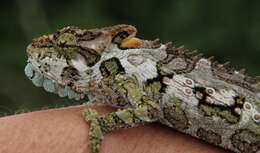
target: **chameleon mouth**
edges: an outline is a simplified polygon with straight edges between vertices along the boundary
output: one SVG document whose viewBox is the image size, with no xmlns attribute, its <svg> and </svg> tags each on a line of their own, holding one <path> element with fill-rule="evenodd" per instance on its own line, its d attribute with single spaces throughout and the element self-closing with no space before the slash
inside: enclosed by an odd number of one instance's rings
<svg viewBox="0 0 260 153">
<path fill-rule="evenodd" d="M 30 60 L 26 66 L 24 71 L 27 77 L 32 81 L 35 86 L 39 87 L 43 87 L 47 92 L 54 93 L 58 94 L 60 97 L 67 97 L 70 99 L 80 100 L 84 98 L 85 96 L 84 94 L 78 93 L 76 92 L 68 86 L 63 86 L 58 83 L 55 81 L 47 77 L 43 74 L 35 69 Z"/>
</svg>

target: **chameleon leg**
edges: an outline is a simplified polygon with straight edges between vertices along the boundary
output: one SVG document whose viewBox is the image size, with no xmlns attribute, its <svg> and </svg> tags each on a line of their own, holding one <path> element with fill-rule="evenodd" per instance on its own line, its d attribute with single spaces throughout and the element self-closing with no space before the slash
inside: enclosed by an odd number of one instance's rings
<svg viewBox="0 0 260 153">
<path fill-rule="evenodd" d="M 141 125 L 145 123 L 149 123 L 157 121 L 156 114 L 149 113 L 155 111 L 149 111 L 153 107 L 141 107 L 139 108 L 131 108 L 120 110 L 116 112 L 113 112 L 105 116 L 100 116 L 95 110 L 91 109 L 86 109 L 83 114 L 85 118 L 86 121 L 90 121 L 90 131 L 89 133 L 90 145 L 92 153 L 98 153 L 101 145 L 102 140 L 105 134 L 111 131 L 122 128 L 126 128 L 135 127 L 139 125 Z"/>
</svg>

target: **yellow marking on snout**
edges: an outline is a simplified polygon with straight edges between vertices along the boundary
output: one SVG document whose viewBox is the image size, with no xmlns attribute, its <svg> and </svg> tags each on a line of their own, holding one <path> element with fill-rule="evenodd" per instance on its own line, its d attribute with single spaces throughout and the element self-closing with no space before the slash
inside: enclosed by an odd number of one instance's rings
<svg viewBox="0 0 260 153">
<path fill-rule="evenodd" d="M 121 48 L 140 48 L 143 44 L 144 43 L 143 40 L 140 39 L 135 37 L 131 37 L 133 38 L 128 38 L 123 40 L 120 45 Z"/>
</svg>

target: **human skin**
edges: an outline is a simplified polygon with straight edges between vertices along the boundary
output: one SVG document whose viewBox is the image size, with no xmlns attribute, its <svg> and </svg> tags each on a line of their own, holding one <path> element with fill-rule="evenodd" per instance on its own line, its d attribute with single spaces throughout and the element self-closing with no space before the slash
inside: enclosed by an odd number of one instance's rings
<svg viewBox="0 0 260 153">
<path fill-rule="evenodd" d="M 63 108 L 46 110 L 4 117 L 0 119 L 0 152 L 3 153 L 77 153 L 86 153 L 90 152 L 88 145 L 88 133 L 89 127 L 82 116 L 82 110 L 87 106 L 74 106 Z M 151 124 L 124 130 L 118 130 L 106 135 L 103 141 L 101 149 L 101 153 L 161 153 L 229 153 L 229 152 L 220 148 L 205 143 L 190 136 L 183 134 L 172 129 L 158 124 Z M 89 106 L 97 110 L 101 113 L 107 113 L 113 111 L 113 108 L 106 106 Z"/>
</svg>

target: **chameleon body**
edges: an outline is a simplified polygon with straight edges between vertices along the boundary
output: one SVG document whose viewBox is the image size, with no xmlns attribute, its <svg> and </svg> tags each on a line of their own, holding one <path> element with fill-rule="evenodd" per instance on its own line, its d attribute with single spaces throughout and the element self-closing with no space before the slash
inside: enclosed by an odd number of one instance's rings
<svg viewBox="0 0 260 153">
<path fill-rule="evenodd" d="M 66 27 L 53 34 L 45 35 L 35 39 L 27 48 L 28 58 L 28 63 L 25 69 L 26 74 L 36 86 L 41 86 L 49 92 L 56 93 L 62 97 L 67 97 L 78 100 L 87 97 L 95 102 L 100 102 L 121 108 L 117 111 L 101 117 L 94 109 L 86 109 L 83 114 L 86 120 L 90 122 L 90 130 L 89 135 L 92 152 L 97 153 L 100 149 L 102 140 L 105 134 L 116 129 L 134 127 L 147 123 L 158 122 L 213 144 L 238 153 L 256 153 L 260 151 L 260 83 L 259 78 L 246 76 L 243 70 L 237 71 L 226 65 L 217 63 L 211 58 L 205 58 L 198 54 L 180 47 L 176 48 L 170 43 L 162 44 L 158 40 L 150 41 L 136 38 L 136 28 L 129 25 L 117 25 L 110 27 L 86 30 L 75 27 Z"/>
</svg>

